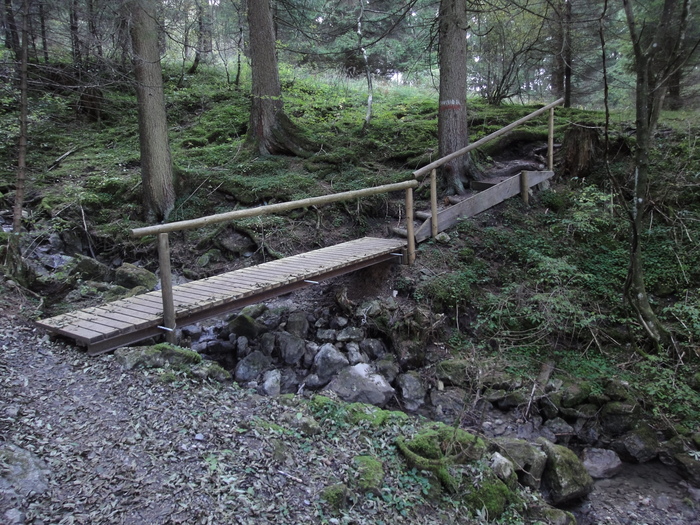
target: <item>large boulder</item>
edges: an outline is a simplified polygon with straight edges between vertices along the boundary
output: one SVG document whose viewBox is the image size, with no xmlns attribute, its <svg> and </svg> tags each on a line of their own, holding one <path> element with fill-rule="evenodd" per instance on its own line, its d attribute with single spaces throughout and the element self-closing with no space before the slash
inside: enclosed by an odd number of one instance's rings
<svg viewBox="0 0 700 525">
<path fill-rule="evenodd" d="M 307 313 L 302 311 L 294 311 L 289 314 L 285 328 L 288 333 L 303 339 L 307 336 L 309 328 L 309 323 L 307 317 Z"/>
<path fill-rule="evenodd" d="M 423 405 L 425 401 L 426 391 L 417 372 L 411 371 L 407 373 L 399 375 L 396 383 L 402 399 L 404 408 L 409 411 L 415 411 Z"/>
<path fill-rule="evenodd" d="M 548 457 L 543 476 L 543 481 L 553 505 L 558 505 L 583 498 L 593 490 L 593 480 L 586 470 L 584 466 L 574 452 L 564 446 L 556 445 L 543 438 L 538 438 L 537 442 Z"/>
<path fill-rule="evenodd" d="M 241 312 L 228 323 L 227 328 L 228 333 L 233 333 L 239 336 L 245 336 L 250 341 L 257 339 L 260 335 L 269 331 L 268 327 L 253 317 L 245 313 Z"/>
<path fill-rule="evenodd" d="M 639 423 L 635 428 L 625 434 L 613 443 L 613 449 L 627 461 L 643 463 L 650 461 L 658 456 L 660 448 L 659 442 L 655 432 L 647 423 Z"/>
<path fill-rule="evenodd" d="M 583 450 L 582 458 L 583 464 L 590 476 L 595 479 L 601 479 L 610 478 L 619 473 L 622 468 L 622 463 L 617 453 L 612 450 L 596 448 L 587 448 Z"/>
<path fill-rule="evenodd" d="M 514 464 L 519 481 L 523 485 L 535 489 L 539 489 L 542 477 L 547 461 L 547 455 L 538 447 L 529 443 L 525 440 L 510 438 L 497 438 L 492 441 L 501 453 Z"/>
<path fill-rule="evenodd" d="M 256 350 L 251 353 L 239 362 L 236 366 L 234 376 L 237 382 L 246 382 L 255 380 L 271 366 L 271 358 Z"/>
<path fill-rule="evenodd" d="M 279 350 L 279 354 L 284 363 L 288 365 L 296 365 L 300 362 L 304 355 L 306 350 L 306 344 L 305 340 L 298 336 L 287 332 L 281 332 L 277 334 L 277 345 Z"/>
<path fill-rule="evenodd" d="M 340 352 L 333 344 L 326 343 L 319 349 L 314 358 L 312 369 L 312 373 L 316 375 L 321 384 L 325 384 L 338 372 L 349 365 L 349 361 L 342 352 Z"/>
<path fill-rule="evenodd" d="M 356 402 L 367 403 L 382 407 L 390 401 L 394 394 L 394 390 L 385 378 L 373 371 L 372 367 L 364 362 L 353 366 L 349 366 L 343 369 L 328 385 L 328 389 L 337 393 L 340 398 L 347 402 Z"/>
<path fill-rule="evenodd" d="M 130 289 L 142 286 L 149 290 L 154 289 L 158 282 L 158 279 L 154 273 L 149 271 L 148 270 L 129 263 L 124 263 L 115 271 L 115 284 Z"/>
</svg>

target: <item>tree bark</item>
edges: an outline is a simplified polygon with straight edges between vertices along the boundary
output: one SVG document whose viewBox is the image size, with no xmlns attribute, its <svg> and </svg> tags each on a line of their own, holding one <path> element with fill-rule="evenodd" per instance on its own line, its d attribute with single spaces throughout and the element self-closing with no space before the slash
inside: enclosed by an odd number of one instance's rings
<svg viewBox="0 0 700 525">
<path fill-rule="evenodd" d="M 127 5 L 130 17 L 130 31 L 132 43 L 137 96 L 142 178 L 145 217 L 148 222 L 166 220 L 174 207 L 175 195 L 171 155 L 169 146 L 167 122 L 159 49 L 159 39 L 155 0 L 130 0 Z"/>
<path fill-rule="evenodd" d="M 675 343 L 672 337 L 659 320 L 652 307 L 645 287 L 641 236 L 649 189 L 649 153 L 651 149 L 653 136 L 668 83 L 669 73 L 683 61 L 683 42 L 689 14 L 689 0 L 665 0 L 658 17 L 649 17 L 657 25 L 652 29 L 643 20 L 641 29 L 634 12 L 633 0 L 623 0 L 625 13 L 635 59 L 636 89 L 635 101 L 636 117 L 636 145 L 634 155 L 634 201 L 631 206 L 631 227 L 630 260 L 625 290 L 625 295 L 646 333 L 657 348 Z"/>
<path fill-rule="evenodd" d="M 18 235 L 21 231 L 21 224 L 25 192 L 27 166 L 26 161 L 28 138 L 28 36 L 29 0 L 23 0 L 22 33 L 20 52 L 19 76 L 20 76 L 19 132 L 18 155 L 18 164 L 13 211 L 13 233 Z"/>
<path fill-rule="evenodd" d="M 19 34 L 15 19 L 12 0 L 5 0 L 5 46 L 14 52 L 15 57 L 19 62 L 21 52 Z"/>
<path fill-rule="evenodd" d="M 310 145 L 302 136 L 298 129 L 284 113 L 275 45 L 274 24 L 269 0 L 249 0 L 248 5 L 248 20 L 250 31 L 250 51 L 252 75 L 252 101 L 248 139 L 260 154 L 292 154 L 300 156 L 309 156 Z"/>
<path fill-rule="evenodd" d="M 439 94 L 438 135 L 440 158 L 468 146 L 468 134 L 466 100 L 467 80 L 467 18 L 466 3 L 462 0 L 441 0 L 439 12 L 439 56 L 440 78 Z M 452 160 L 443 166 L 442 173 L 447 193 L 464 194 L 464 182 L 470 169 L 470 158 L 468 154 L 463 157 Z"/>
<path fill-rule="evenodd" d="M 202 61 L 206 62 L 207 55 L 211 53 L 212 49 L 211 15 L 208 0 L 203 7 L 202 0 L 197 1 L 197 46 L 195 50 L 195 55 L 193 63 L 188 70 L 187 74 L 191 75 L 195 74 L 199 65 Z"/>
</svg>

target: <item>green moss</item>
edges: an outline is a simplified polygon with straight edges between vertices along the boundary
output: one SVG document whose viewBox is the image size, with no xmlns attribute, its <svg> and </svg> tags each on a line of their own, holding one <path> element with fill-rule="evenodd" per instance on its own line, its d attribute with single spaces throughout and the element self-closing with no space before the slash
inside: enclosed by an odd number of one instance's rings
<svg viewBox="0 0 700 525">
<path fill-rule="evenodd" d="M 440 423 L 435 423 L 429 425 L 408 442 L 401 435 L 397 438 L 396 443 L 410 465 L 420 470 L 424 470 L 434 473 L 446 489 L 453 493 L 457 492 L 461 483 L 459 479 L 449 473 L 449 467 L 476 461 L 482 458 L 486 452 L 488 447 L 487 443 L 481 439 L 463 430 Z"/>
<path fill-rule="evenodd" d="M 494 476 L 490 476 L 473 488 L 464 498 L 465 503 L 472 509 L 485 509 L 490 520 L 498 519 L 504 512 L 508 504 L 513 500 L 515 496 L 502 481 Z"/>
<path fill-rule="evenodd" d="M 397 411 L 391 411 L 380 409 L 375 406 L 361 403 L 353 403 L 347 406 L 347 413 L 346 418 L 347 422 L 354 425 L 366 420 L 372 427 L 379 427 L 390 422 L 396 422 L 408 420 L 408 415 L 403 412 Z"/>
<path fill-rule="evenodd" d="M 201 363 L 202 359 L 201 355 L 192 350 L 166 343 L 161 343 L 151 347 L 151 351 L 159 353 L 172 365 L 188 365 Z"/>
<path fill-rule="evenodd" d="M 348 495 L 348 488 L 345 484 L 337 483 L 338 484 L 331 485 L 323 489 L 321 493 L 321 499 L 326 502 L 329 507 L 334 511 L 338 511 L 346 507 Z"/>
<path fill-rule="evenodd" d="M 160 382 L 168 384 L 176 382 L 178 379 L 177 375 L 174 372 L 170 371 L 165 371 L 157 378 Z"/>
<path fill-rule="evenodd" d="M 371 492 L 375 494 L 380 494 L 385 474 L 383 464 L 380 460 L 372 456 L 356 456 L 353 460 L 355 471 L 355 482 L 358 489 L 363 492 Z"/>
</svg>

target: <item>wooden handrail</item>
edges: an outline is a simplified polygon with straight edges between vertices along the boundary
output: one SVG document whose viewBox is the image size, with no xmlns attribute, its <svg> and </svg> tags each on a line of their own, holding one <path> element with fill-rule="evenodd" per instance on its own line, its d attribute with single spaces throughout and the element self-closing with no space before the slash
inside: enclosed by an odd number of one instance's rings
<svg viewBox="0 0 700 525">
<path fill-rule="evenodd" d="M 441 158 L 413 172 L 414 177 L 417 178 L 424 176 L 433 170 L 452 160 L 465 154 L 502 135 L 516 127 L 526 122 L 555 107 L 564 103 L 564 97 L 555 101 L 495 132 L 488 135 L 464 148 L 463 148 Z"/>
<path fill-rule="evenodd" d="M 419 183 L 415 179 L 398 183 L 384 185 L 317 197 L 313 197 L 299 200 L 280 203 L 239 210 L 188 220 L 132 229 L 131 233 L 133 237 L 141 237 L 150 235 L 197 228 L 237 219 L 272 214 L 299 208 L 325 204 L 362 197 L 417 187 Z"/>
</svg>

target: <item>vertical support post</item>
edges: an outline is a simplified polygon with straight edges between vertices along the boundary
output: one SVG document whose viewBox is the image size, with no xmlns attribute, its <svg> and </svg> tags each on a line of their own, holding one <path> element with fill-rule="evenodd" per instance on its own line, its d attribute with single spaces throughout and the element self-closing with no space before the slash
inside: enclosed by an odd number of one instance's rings
<svg viewBox="0 0 700 525">
<path fill-rule="evenodd" d="M 554 151 L 553 153 L 554 141 L 554 108 L 550 108 L 549 113 L 549 119 L 548 142 L 548 170 L 553 172 L 553 159 Z"/>
<path fill-rule="evenodd" d="M 437 180 L 436 169 L 432 169 L 430 176 L 430 186 L 431 208 L 431 234 L 434 239 L 438 235 L 438 230 L 437 203 Z"/>
<path fill-rule="evenodd" d="M 167 330 L 165 336 L 167 343 L 176 344 L 176 324 L 172 285 L 169 238 L 167 233 L 158 233 L 158 250 L 163 310 L 163 325 Z"/>
<path fill-rule="evenodd" d="M 520 192 L 522 200 L 525 205 L 529 205 L 529 194 L 528 175 L 528 171 L 521 171 L 520 176 Z"/>
<path fill-rule="evenodd" d="M 410 266 L 414 263 L 416 255 L 415 254 L 415 243 L 414 220 L 413 188 L 406 188 L 406 200 L 405 204 L 406 210 L 406 220 L 407 242 L 407 262 Z"/>
</svg>

